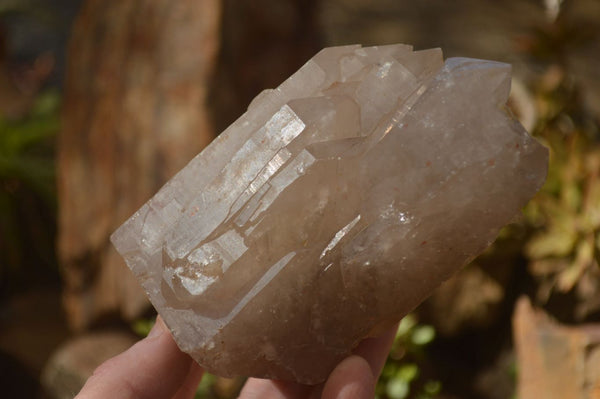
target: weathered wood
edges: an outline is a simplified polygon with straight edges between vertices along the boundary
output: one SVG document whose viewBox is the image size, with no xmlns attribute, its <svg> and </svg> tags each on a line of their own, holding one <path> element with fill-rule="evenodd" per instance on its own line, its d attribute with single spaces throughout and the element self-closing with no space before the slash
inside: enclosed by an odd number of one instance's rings
<svg viewBox="0 0 600 399">
<path fill-rule="evenodd" d="M 214 110 L 214 119 L 218 131 L 223 130 L 245 111 L 250 101 L 262 90 L 276 87 L 294 72 L 324 46 L 320 41 L 320 30 L 316 23 L 320 0 L 223 0 L 223 23 L 221 52 L 219 58 L 219 67 L 216 75 L 211 105 Z"/>
<path fill-rule="evenodd" d="M 581 325 L 574 327 L 562 325 L 552 321 L 543 311 L 534 309 L 527 298 L 523 297 L 518 300 L 513 318 L 513 333 L 517 357 L 517 368 L 519 373 L 517 393 L 520 399 L 600 399 L 600 324 Z"/>
<path fill-rule="evenodd" d="M 110 233 L 139 207 L 166 181 L 212 140 L 214 133 L 207 111 L 207 88 L 213 74 L 219 45 L 221 0 L 183 1 L 158 0 L 126 1 L 87 0 L 74 25 L 67 66 L 62 130 L 60 134 L 58 151 L 59 233 L 58 249 L 65 283 L 64 301 L 70 326 L 76 329 L 84 329 L 105 316 L 118 313 L 127 320 L 135 317 L 146 309 L 147 301 L 138 284 L 108 241 Z"/>
</svg>

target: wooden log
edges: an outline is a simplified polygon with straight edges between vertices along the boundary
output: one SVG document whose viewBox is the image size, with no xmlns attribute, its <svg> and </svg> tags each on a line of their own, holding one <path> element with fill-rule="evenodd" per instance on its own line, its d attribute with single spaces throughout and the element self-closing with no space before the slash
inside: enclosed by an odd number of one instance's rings
<svg viewBox="0 0 600 399">
<path fill-rule="evenodd" d="M 523 297 L 518 300 L 513 318 L 513 334 L 517 358 L 518 379 L 517 396 L 521 399 L 600 399 L 600 323 L 575 326 L 565 326 L 552 321 L 543 311 L 534 309 L 527 298 Z"/>
<path fill-rule="evenodd" d="M 219 44 L 221 0 L 185 1 L 156 0 L 134 1 L 86 0 L 74 25 L 67 61 L 62 130 L 59 136 L 58 158 L 59 230 L 58 248 L 64 282 L 64 302 L 69 323 L 76 330 L 84 329 L 108 316 L 116 314 L 127 320 L 137 317 L 147 308 L 147 301 L 138 284 L 108 241 L 109 235 L 140 206 L 166 181 L 213 139 L 214 131 L 207 110 L 207 91 L 215 66 Z"/>
</svg>

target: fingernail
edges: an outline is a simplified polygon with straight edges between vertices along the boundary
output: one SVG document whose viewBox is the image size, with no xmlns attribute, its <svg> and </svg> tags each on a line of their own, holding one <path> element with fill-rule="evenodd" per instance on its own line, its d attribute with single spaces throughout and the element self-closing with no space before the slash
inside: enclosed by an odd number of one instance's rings
<svg viewBox="0 0 600 399">
<path fill-rule="evenodd" d="M 159 336 L 163 334 L 167 329 L 166 325 L 165 325 L 160 316 L 157 316 L 155 323 L 148 335 L 147 338 L 154 338 Z"/>
</svg>

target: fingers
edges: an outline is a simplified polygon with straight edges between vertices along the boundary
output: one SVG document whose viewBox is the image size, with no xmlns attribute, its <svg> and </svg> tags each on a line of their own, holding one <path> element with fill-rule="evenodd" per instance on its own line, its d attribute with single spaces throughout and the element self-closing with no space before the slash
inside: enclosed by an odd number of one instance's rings
<svg viewBox="0 0 600 399">
<path fill-rule="evenodd" d="M 306 398 L 312 387 L 290 382 L 278 381 L 254 378 L 249 378 L 243 388 L 240 394 L 240 399 L 297 399 Z"/>
<path fill-rule="evenodd" d="M 363 358 L 354 354 L 342 361 L 333 371 L 325 384 L 322 394 L 322 399 L 372 399 L 374 394 L 375 384 L 375 378 L 372 373 L 370 364 Z"/>
<path fill-rule="evenodd" d="M 158 316 L 155 326 L 147 337 L 137 343 L 125 352 L 109 360 L 100 366 L 88 380 L 76 399 L 171 399 L 175 394 L 177 399 L 191 399 L 202 374 L 200 369 L 190 357 L 179 350 L 167 328 Z"/>
<path fill-rule="evenodd" d="M 376 382 L 386 360 L 397 330 L 397 325 L 380 336 L 375 338 L 368 338 L 362 341 L 354 351 L 354 355 L 347 358 L 338 365 L 331 374 L 323 388 L 322 399 L 338 399 L 355 398 L 360 399 L 373 398 Z"/>
<path fill-rule="evenodd" d="M 99 367 L 75 399 L 191 399 L 203 374 L 203 370 L 187 355 L 179 350 L 167 328 L 159 317 L 149 336 L 136 344 L 127 351 L 109 360 Z M 311 387 L 298 384 L 257 379 L 249 379 L 241 393 L 243 399 L 263 398 L 276 399 L 290 399 L 312 397 L 321 397 L 325 399 L 372 398 L 376 379 L 384 364 L 395 334 L 396 327 L 381 336 L 364 340 L 355 351 L 355 355 L 351 356 L 340 363 L 331 374 L 324 386 Z"/>
<path fill-rule="evenodd" d="M 188 374 L 185 379 L 182 385 L 175 395 L 172 399 L 189 399 L 194 398 L 199 383 L 202 378 L 204 371 L 195 361 L 192 361 Z"/>
<path fill-rule="evenodd" d="M 387 357 L 393 343 L 399 325 L 397 324 L 378 337 L 364 339 L 354 351 L 354 354 L 362 357 L 369 363 L 373 375 L 378 378 L 387 359 Z"/>
<path fill-rule="evenodd" d="M 341 362 L 332 372 L 324 385 L 312 386 L 306 386 L 292 383 L 250 378 L 245 385 L 240 395 L 240 399 L 266 398 L 271 399 L 292 399 L 301 398 L 320 399 L 373 398 L 376 381 L 384 365 L 395 336 L 397 329 L 397 325 L 378 337 L 365 339 L 355 350 L 354 354 Z"/>
</svg>

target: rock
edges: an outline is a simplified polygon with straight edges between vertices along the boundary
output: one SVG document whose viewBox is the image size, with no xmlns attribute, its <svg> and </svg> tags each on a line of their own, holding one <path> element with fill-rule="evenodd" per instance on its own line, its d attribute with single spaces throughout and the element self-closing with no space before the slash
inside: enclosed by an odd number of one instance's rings
<svg viewBox="0 0 600 399">
<path fill-rule="evenodd" d="M 539 310 L 534 310 L 527 298 L 523 297 L 518 301 L 513 318 L 513 334 L 517 353 L 519 378 L 517 395 L 521 399 L 600 399 L 600 324 L 586 325 L 574 327 L 564 326 L 550 320 L 548 316 Z"/>
<path fill-rule="evenodd" d="M 246 375 L 318 383 L 365 337 L 375 335 L 394 324 L 459 267 L 484 250 L 544 182 L 548 153 L 504 110 L 510 87 L 510 65 L 456 57 L 443 62 L 440 49 L 413 52 L 410 46 L 394 45 L 378 47 L 347 46 L 324 49 L 275 90 L 265 90 L 251 103 L 248 110 L 112 235 L 113 241 L 173 333 L 178 345 L 208 370 L 221 376 Z"/>
<path fill-rule="evenodd" d="M 130 334 L 116 331 L 107 331 L 83 335 L 73 338 L 62 345 L 53 354 L 42 372 L 41 381 L 46 392 L 52 399 L 70 399 L 74 397 L 99 365 L 110 358 L 124 351 L 136 342 L 136 338 Z"/>
</svg>

